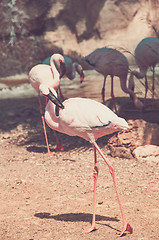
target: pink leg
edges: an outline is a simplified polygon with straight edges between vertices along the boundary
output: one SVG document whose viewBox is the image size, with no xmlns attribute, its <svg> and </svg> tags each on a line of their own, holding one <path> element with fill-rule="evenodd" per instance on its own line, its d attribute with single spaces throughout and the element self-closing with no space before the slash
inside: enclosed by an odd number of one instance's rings
<svg viewBox="0 0 159 240">
<path fill-rule="evenodd" d="M 96 226 L 95 222 L 95 218 L 96 204 L 96 186 L 98 174 L 97 160 L 96 153 L 96 149 L 94 146 L 94 157 L 95 163 L 93 175 L 94 179 L 94 188 L 93 203 L 93 214 L 91 227 L 89 227 L 83 230 L 84 233 L 88 233 L 94 231 L 98 229 Z"/>
<path fill-rule="evenodd" d="M 40 112 L 43 125 L 44 132 L 47 148 L 48 152 L 44 155 L 49 156 L 56 154 L 55 153 L 50 151 L 48 141 L 46 130 L 45 122 L 44 117 L 42 106 L 40 96 L 40 94 L 38 94 L 39 103 L 40 107 Z"/>
<path fill-rule="evenodd" d="M 133 230 L 131 226 L 128 222 L 124 214 L 124 213 L 120 200 L 118 192 L 116 183 L 114 170 L 112 166 L 110 164 L 108 160 L 107 161 L 104 155 L 98 146 L 96 142 L 93 142 L 93 144 L 100 154 L 109 168 L 111 174 L 113 179 L 115 189 L 119 205 L 123 220 L 123 228 L 121 232 L 119 234 L 121 237 L 125 231 L 129 231 L 131 234 Z"/>
<path fill-rule="evenodd" d="M 60 150 L 58 151 L 64 151 L 64 148 L 59 141 L 59 139 L 58 138 L 55 130 L 53 130 L 54 132 L 55 137 L 56 141 L 56 151 Z"/>
</svg>

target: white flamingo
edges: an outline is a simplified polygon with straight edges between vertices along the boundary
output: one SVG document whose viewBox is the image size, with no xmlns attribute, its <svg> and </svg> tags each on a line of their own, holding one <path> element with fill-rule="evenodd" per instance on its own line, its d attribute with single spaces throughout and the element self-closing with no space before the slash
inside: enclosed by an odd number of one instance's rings
<svg viewBox="0 0 159 240">
<path fill-rule="evenodd" d="M 64 69 L 64 67 L 62 67 L 64 63 L 64 60 L 62 56 L 57 54 L 53 54 L 55 55 L 51 56 L 50 61 L 51 66 L 46 65 L 42 64 L 39 64 L 33 67 L 30 71 L 28 75 L 29 80 L 32 86 L 36 91 L 38 93 L 38 97 L 40 106 L 40 112 L 43 125 L 45 138 L 47 147 L 47 151 L 48 151 L 46 155 L 49 155 L 47 156 L 54 154 L 54 153 L 50 151 L 48 141 L 45 124 L 44 118 L 44 114 L 43 110 L 40 96 L 41 88 L 43 88 L 43 84 L 44 85 L 48 87 L 48 89 L 52 87 L 53 88 L 56 90 L 59 88 L 60 84 L 60 75 L 62 75 L 62 71 L 59 73 L 56 68 L 55 65 L 55 61 L 59 69 Z M 54 132 L 55 136 L 57 145 L 55 150 L 59 150 L 63 151 L 64 149 L 60 143 L 58 139 L 55 130 Z"/>
</svg>

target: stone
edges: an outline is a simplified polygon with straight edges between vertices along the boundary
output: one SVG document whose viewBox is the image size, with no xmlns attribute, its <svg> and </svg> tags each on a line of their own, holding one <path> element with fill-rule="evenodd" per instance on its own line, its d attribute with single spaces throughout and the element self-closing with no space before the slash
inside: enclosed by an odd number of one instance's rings
<svg viewBox="0 0 159 240">
<path fill-rule="evenodd" d="M 10 138 L 10 134 L 8 133 L 4 133 L 2 137 L 2 139 L 9 139 Z"/>
<path fill-rule="evenodd" d="M 136 158 L 136 159 L 141 160 L 145 160 L 149 162 L 153 161 L 154 162 L 158 162 L 159 164 L 159 146 L 151 145 L 145 145 L 143 146 L 137 147 L 133 152 L 133 153 Z"/>
<path fill-rule="evenodd" d="M 158 139 L 159 133 L 159 124 L 155 123 L 146 122 L 146 121 L 139 119 L 135 119 L 137 120 L 128 120 L 128 123 L 130 127 L 130 129 L 126 131 L 122 131 L 115 135 L 109 140 L 108 144 L 111 144 L 120 146 L 124 146 L 128 147 L 132 150 L 140 146 L 147 145 L 155 145 L 159 146 L 159 137 Z"/>
<path fill-rule="evenodd" d="M 109 149 L 110 150 L 109 154 L 113 157 L 117 157 L 121 158 L 132 159 L 133 157 L 129 148 L 124 147 L 120 146 L 115 146 L 117 147 L 110 146 Z"/>
</svg>

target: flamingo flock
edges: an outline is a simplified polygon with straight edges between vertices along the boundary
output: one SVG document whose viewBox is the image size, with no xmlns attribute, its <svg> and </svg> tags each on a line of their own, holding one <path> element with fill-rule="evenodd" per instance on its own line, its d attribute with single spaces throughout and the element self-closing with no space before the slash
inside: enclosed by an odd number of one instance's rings
<svg viewBox="0 0 159 240">
<path fill-rule="evenodd" d="M 72 62 L 72 60 L 67 57 L 60 54 L 54 54 L 49 58 L 45 59 L 44 63 L 34 66 L 29 73 L 29 79 L 32 86 L 37 92 L 39 100 L 41 117 L 42 119 L 47 148 L 48 152 L 47 155 L 52 155 L 52 154 L 49 148 L 45 125 L 45 121 L 49 127 L 54 130 L 57 144 L 57 149 L 64 150 L 57 137 L 56 131 L 72 136 L 78 136 L 88 141 L 92 144 L 94 151 L 94 175 L 93 211 L 92 222 L 91 226 L 82 231 L 88 233 L 97 229 L 96 224 L 96 189 L 98 174 L 99 172 L 97 158 L 97 150 L 108 167 L 113 181 L 123 221 L 123 227 L 119 235 L 122 236 L 127 231 L 132 234 L 133 229 L 125 216 L 119 195 L 115 177 L 114 169 L 95 141 L 102 136 L 129 129 L 127 122 L 123 118 L 119 117 L 105 105 L 94 100 L 80 97 L 70 98 L 62 102 L 58 99 L 57 94 L 58 89 L 60 89 L 60 81 L 64 74 L 70 79 L 75 78 L 75 70 L 79 73 L 82 82 L 84 78 L 83 69 L 81 65 Z M 159 61 L 156 49 L 158 46 L 158 40 L 151 38 L 147 38 L 140 42 L 135 51 L 135 58 L 141 72 L 131 71 L 128 88 L 127 85 L 127 78 L 129 66 L 127 58 L 121 53 L 115 49 L 109 48 L 98 48 L 87 56 L 81 59 L 85 62 L 88 63 L 91 67 L 104 76 L 104 81 L 102 91 L 102 99 L 104 104 L 105 98 L 105 89 L 106 79 L 109 74 L 111 77 L 111 98 L 115 100 L 113 85 L 114 87 L 113 76 L 119 76 L 121 89 L 127 94 L 129 94 L 133 101 L 136 108 L 143 111 L 144 105 L 137 97 L 134 92 L 134 75 L 138 78 L 145 77 L 146 88 L 145 93 L 145 97 L 146 99 L 147 85 L 146 74 L 149 66 L 153 66 L 153 77 L 154 75 L 154 68 Z M 40 97 L 40 93 L 47 98 L 45 111 L 43 111 Z M 152 61 L 147 61 L 148 56 L 150 57 Z M 154 76 L 153 78 L 153 91 L 154 89 Z"/>
</svg>

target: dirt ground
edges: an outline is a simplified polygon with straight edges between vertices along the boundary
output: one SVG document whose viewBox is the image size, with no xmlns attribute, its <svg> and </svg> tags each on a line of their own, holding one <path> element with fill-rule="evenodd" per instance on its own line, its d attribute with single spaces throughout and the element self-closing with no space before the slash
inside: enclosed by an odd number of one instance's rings
<svg viewBox="0 0 159 240">
<path fill-rule="evenodd" d="M 117 233 L 122 229 L 122 219 L 110 173 L 102 158 L 98 154 L 99 175 L 97 185 L 97 196 L 96 221 L 98 230 L 88 234 L 83 234 L 82 229 L 90 225 L 92 214 L 93 186 L 93 158 L 94 156 L 91 144 L 78 137 L 70 137 L 66 135 L 58 133 L 58 137 L 62 143 L 65 150 L 50 157 L 43 155 L 46 151 L 45 142 L 39 111 L 39 107 L 37 97 L 32 98 L 16 99 L 8 99 L 0 101 L 0 109 L 1 113 L 0 126 L 0 190 L 0 239 L 5 240 L 11 240 L 15 239 L 22 240 L 81 240 L 92 240 L 96 239 L 101 240 L 105 239 L 110 240 L 119 238 Z M 159 239 L 159 209 L 158 205 L 159 201 L 159 164 L 155 161 L 148 162 L 145 160 L 139 161 L 134 158 L 126 159 L 117 157 L 110 157 L 107 144 L 109 137 L 105 136 L 97 141 L 103 152 L 108 158 L 115 170 L 117 183 L 122 204 L 127 218 L 133 229 L 133 234 L 126 233 L 121 239 L 140 240 L 155 240 Z M 51 151 L 55 151 L 55 139 L 52 130 L 47 127 Z M 139 118 L 134 110 L 129 119 Z M 152 120 L 157 118 L 151 114 Z"/>
</svg>

